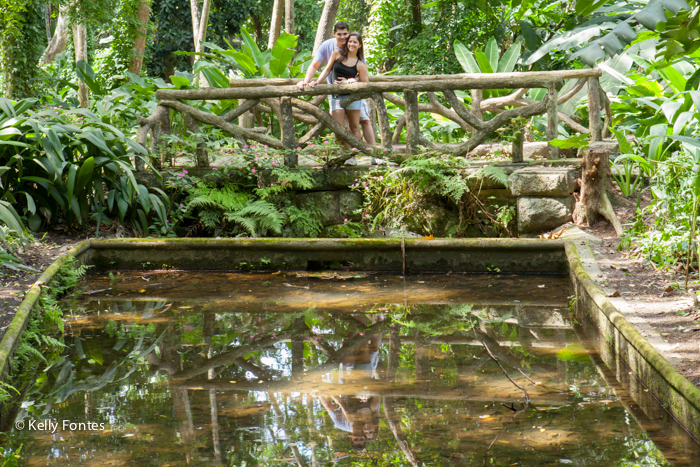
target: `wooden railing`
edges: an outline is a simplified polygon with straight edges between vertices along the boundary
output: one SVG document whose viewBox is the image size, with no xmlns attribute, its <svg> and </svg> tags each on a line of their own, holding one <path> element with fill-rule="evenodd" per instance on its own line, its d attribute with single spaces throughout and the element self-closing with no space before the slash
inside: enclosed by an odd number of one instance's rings
<svg viewBox="0 0 700 467">
<path fill-rule="evenodd" d="M 559 120 L 578 133 L 590 133 L 590 141 L 600 141 L 611 120 L 609 102 L 599 86 L 600 69 L 564 71 L 416 76 L 371 76 L 369 82 L 337 85 L 323 84 L 301 90 L 295 85 L 299 79 L 266 79 L 232 80 L 229 88 L 206 88 L 190 90 L 176 90 L 162 89 L 157 91 L 158 106 L 151 116 L 139 119 L 138 142 L 146 147 L 149 131 L 154 142 L 169 131 L 169 108 L 182 113 L 189 130 L 197 132 L 198 122 L 214 126 L 243 141 L 251 140 L 285 151 L 285 165 L 294 166 L 298 163 L 297 149 L 304 147 L 327 128 L 353 147 L 366 154 L 375 154 L 376 150 L 335 121 L 328 112 L 319 107 L 328 94 L 348 94 L 341 102 L 342 107 L 360 99 L 369 99 L 379 128 L 381 146 L 389 150 L 398 142 L 405 127 L 406 134 L 406 153 L 416 154 L 421 146 L 459 156 L 465 155 L 484 142 L 495 131 L 517 118 L 527 118 L 547 113 L 546 141 L 556 139 Z M 469 136 L 468 141 L 457 144 L 436 144 L 420 133 L 419 112 L 436 113 L 457 123 Z M 250 111 L 266 112 L 277 117 L 281 131 L 280 139 L 267 134 L 267 128 L 249 128 L 232 123 Z M 558 107 L 580 91 L 588 84 L 588 129 L 577 117 L 559 111 Z M 239 105 L 220 115 L 206 112 L 186 103 L 193 100 L 236 100 Z M 404 115 L 391 127 L 385 100 L 405 109 Z M 513 141 L 512 160 L 522 162 L 523 152 L 521 130 Z M 483 99 L 483 89 L 518 89 L 509 95 Z M 542 88 L 548 90 L 541 102 L 524 98 L 527 89 Z M 471 107 L 467 108 L 454 92 L 471 90 Z M 312 126 L 306 133 L 297 138 L 295 120 Z M 576 84 L 564 94 L 558 95 L 565 79 L 577 79 Z M 558 147 L 548 144 L 547 158 L 559 158 Z M 206 151 L 198 152 L 197 165 L 208 166 Z M 418 92 L 427 92 L 428 103 L 418 103 Z M 484 112 L 493 112 L 495 116 L 488 120 L 483 119 Z M 601 123 L 601 102 L 605 110 L 605 124 Z M 442 93 L 444 100 L 440 101 L 435 93 Z M 301 99 L 307 96 L 313 97 L 310 101 Z"/>
</svg>

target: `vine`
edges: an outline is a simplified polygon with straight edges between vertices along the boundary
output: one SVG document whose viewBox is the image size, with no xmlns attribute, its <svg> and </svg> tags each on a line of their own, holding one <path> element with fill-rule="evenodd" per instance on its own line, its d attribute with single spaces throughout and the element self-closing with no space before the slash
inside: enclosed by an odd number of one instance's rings
<svg viewBox="0 0 700 467">
<path fill-rule="evenodd" d="M 3 69 L 4 91 L 7 96 L 17 99 L 33 95 L 33 81 L 39 74 L 37 63 L 47 44 L 43 12 L 44 0 L 0 0 L 0 65 Z"/>
</svg>

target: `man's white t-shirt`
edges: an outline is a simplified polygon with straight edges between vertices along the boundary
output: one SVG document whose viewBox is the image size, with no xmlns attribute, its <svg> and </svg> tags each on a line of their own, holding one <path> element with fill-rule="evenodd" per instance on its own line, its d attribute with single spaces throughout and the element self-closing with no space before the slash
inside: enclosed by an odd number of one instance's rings
<svg viewBox="0 0 700 467">
<path fill-rule="evenodd" d="M 337 46 L 335 38 L 331 38 L 323 42 L 316 53 L 315 60 L 323 64 L 329 62 L 333 52 L 341 47 Z M 328 84 L 333 84 L 332 77 L 330 72 L 327 78 Z M 365 59 L 362 59 L 363 63 L 367 63 Z"/>
</svg>

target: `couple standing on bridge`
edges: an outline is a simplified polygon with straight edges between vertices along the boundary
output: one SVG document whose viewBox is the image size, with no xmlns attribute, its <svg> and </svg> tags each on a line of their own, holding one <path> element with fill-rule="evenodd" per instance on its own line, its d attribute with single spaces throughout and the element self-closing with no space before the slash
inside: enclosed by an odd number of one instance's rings
<svg viewBox="0 0 700 467">
<path fill-rule="evenodd" d="M 329 84 L 336 84 L 360 82 L 368 82 L 368 73 L 365 61 L 361 34 L 357 32 L 350 33 L 348 24 L 344 22 L 339 22 L 334 25 L 333 33 L 334 37 L 323 42 L 316 54 L 306 73 L 304 80 L 296 84 L 302 91 L 306 85 L 312 87 L 326 79 Z M 346 115 L 352 133 L 361 139 L 363 134 L 367 143 L 372 147 L 376 146 L 376 142 L 373 128 L 370 122 L 368 107 L 365 100 L 356 101 L 344 108 L 340 106 L 340 101 L 348 95 L 330 95 L 329 102 L 331 116 L 344 127 Z M 314 75 L 324 62 L 328 63 L 317 80 L 313 81 Z M 371 158 L 371 164 L 387 163 L 380 159 Z M 346 161 L 346 165 L 357 165 L 354 157 Z M 350 147 L 345 143 L 346 148 Z"/>
</svg>

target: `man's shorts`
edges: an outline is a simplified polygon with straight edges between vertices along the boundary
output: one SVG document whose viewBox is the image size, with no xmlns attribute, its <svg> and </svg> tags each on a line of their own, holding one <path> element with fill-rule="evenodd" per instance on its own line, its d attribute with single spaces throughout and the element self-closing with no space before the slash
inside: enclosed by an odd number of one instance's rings
<svg viewBox="0 0 700 467">
<path fill-rule="evenodd" d="M 344 109 L 340 105 L 340 101 L 346 96 L 344 95 L 337 98 L 333 95 L 329 95 L 329 102 L 330 112 L 337 110 L 360 110 L 360 121 L 369 120 L 369 110 L 367 105 L 366 100 L 356 101 L 354 102 Z"/>
</svg>

